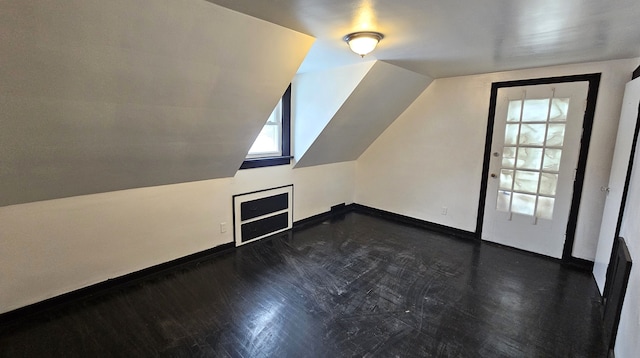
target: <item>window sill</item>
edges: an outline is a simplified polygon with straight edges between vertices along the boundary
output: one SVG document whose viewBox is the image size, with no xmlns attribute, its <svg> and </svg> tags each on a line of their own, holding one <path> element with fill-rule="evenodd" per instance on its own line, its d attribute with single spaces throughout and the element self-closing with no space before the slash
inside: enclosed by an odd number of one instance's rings
<svg viewBox="0 0 640 358">
<path fill-rule="evenodd" d="M 264 167 L 284 165 L 289 165 L 291 162 L 292 156 L 279 156 L 277 157 L 255 158 L 245 159 L 245 160 L 239 169 L 247 169 Z"/>
</svg>

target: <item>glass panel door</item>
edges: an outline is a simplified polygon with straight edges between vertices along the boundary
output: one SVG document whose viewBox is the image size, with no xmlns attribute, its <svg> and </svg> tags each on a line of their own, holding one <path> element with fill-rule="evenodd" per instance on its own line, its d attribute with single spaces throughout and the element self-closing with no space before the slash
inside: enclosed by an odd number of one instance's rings
<svg viewBox="0 0 640 358">
<path fill-rule="evenodd" d="M 553 213 L 559 168 L 564 140 L 564 135 L 570 98 L 554 98 L 552 94 L 551 98 L 536 99 L 524 99 L 510 100 L 508 104 L 507 120 L 502 157 L 496 209 L 500 211 L 533 216 L 546 219 L 552 219 Z"/>
<path fill-rule="evenodd" d="M 586 99 L 589 85 L 587 81 L 525 86 L 500 87 L 496 93 L 495 112 L 491 142 L 491 155 L 489 163 L 482 232 L 482 239 L 558 258 L 562 256 L 573 194 L 575 170 L 577 166 Z"/>
</svg>

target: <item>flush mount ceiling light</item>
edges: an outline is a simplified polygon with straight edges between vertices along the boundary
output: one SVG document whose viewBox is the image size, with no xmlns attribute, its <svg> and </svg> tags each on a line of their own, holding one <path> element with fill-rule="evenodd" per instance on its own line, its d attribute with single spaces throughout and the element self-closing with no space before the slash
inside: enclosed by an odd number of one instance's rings
<svg viewBox="0 0 640 358">
<path fill-rule="evenodd" d="M 349 46 L 352 51 L 357 54 L 363 57 L 373 51 L 377 45 L 380 40 L 384 38 L 383 34 L 376 32 L 356 32 L 345 35 L 343 39 Z"/>
</svg>

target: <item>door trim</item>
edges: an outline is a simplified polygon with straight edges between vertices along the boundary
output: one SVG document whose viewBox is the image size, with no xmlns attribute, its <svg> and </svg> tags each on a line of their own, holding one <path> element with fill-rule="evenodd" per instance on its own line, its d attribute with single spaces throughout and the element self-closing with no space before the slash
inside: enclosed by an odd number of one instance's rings
<svg viewBox="0 0 640 358">
<path fill-rule="evenodd" d="M 538 85 L 588 81 L 588 93 L 583 125 L 583 132 L 580 144 L 579 156 L 573 192 L 562 257 L 563 261 L 568 262 L 573 259 L 572 254 L 579 208 L 581 199 L 588 154 L 599 87 L 601 73 L 586 74 L 522 80 L 499 82 L 492 83 L 487 126 L 481 184 L 476 229 L 476 239 L 481 240 L 489 170 L 493 132 L 498 90 L 502 88 Z"/>
</svg>

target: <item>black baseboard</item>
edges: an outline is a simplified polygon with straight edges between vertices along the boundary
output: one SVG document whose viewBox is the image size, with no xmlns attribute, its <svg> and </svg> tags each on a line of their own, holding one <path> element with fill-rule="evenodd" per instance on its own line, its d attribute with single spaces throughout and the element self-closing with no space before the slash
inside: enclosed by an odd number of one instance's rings
<svg viewBox="0 0 640 358">
<path fill-rule="evenodd" d="M 570 257 L 569 259 L 565 260 L 563 260 L 563 264 L 574 267 L 580 269 L 584 271 L 592 272 L 593 271 L 594 263 L 595 262 L 591 261 L 574 257 Z"/>
<path fill-rule="evenodd" d="M 235 247 L 235 243 L 231 242 L 217 246 L 213 248 L 153 266 L 128 274 L 104 281 L 41 301 L 4 313 L 0 314 L 0 327 L 12 325 L 20 321 L 45 312 L 64 308 L 64 307 L 80 301 L 104 295 L 115 290 L 135 285 L 145 280 L 160 276 L 178 268 L 182 268 L 196 264 Z"/>
<path fill-rule="evenodd" d="M 231 242 L 216 247 L 144 269 L 128 274 L 104 281 L 82 288 L 0 314 L 0 328 L 12 325 L 29 318 L 48 311 L 57 310 L 81 301 L 107 294 L 115 290 L 135 285 L 145 280 L 151 279 L 174 270 L 196 264 L 228 250 L 235 248 L 235 242 Z M 342 215 L 352 209 L 352 205 L 341 204 L 334 207 L 332 211 L 325 212 L 293 223 L 294 230 L 318 224 L 326 220 L 330 220 L 337 215 Z"/>
<path fill-rule="evenodd" d="M 569 259 L 560 258 L 556 258 L 549 256 L 525 250 L 513 247 L 494 242 L 483 240 L 482 243 L 484 245 L 488 245 L 498 247 L 509 250 L 519 252 L 526 255 L 531 256 L 558 263 L 562 265 L 574 268 L 583 271 L 588 272 L 592 272 L 594 263 L 590 261 L 573 257 Z"/>
<path fill-rule="evenodd" d="M 342 204 L 338 204 L 331 207 L 330 212 L 333 216 L 345 214 L 347 212 L 352 209 L 352 205 L 351 203 L 348 207 L 345 203 L 340 203 Z"/>
<path fill-rule="evenodd" d="M 331 210 L 297 221 L 293 223 L 293 231 L 298 230 L 306 228 L 323 222 L 329 220 L 342 217 L 345 214 L 351 211 L 353 211 L 356 204 L 350 204 L 346 205 L 343 203 L 331 207 Z"/>
<path fill-rule="evenodd" d="M 382 218 L 400 223 L 406 224 L 423 228 L 444 234 L 460 238 L 474 240 L 479 240 L 475 233 L 430 222 L 415 218 L 383 210 L 374 208 L 359 204 L 352 204 L 352 210 L 362 213 Z"/>
<path fill-rule="evenodd" d="M 187 267 L 201 262 L 228 250 L 235 248 L 235 241 L 180 258 L 95 284 L 57 296 L 4 313 L 0 314 L 0 327 L 12 325 L 20 321 L 51 310 L 60 309 L 83 300 L 104 295 L 115 290 L 124 288 L 161 275 L 182 267 Z M 340 219 L 347 213 L 352 211 L 377 217 L 396 222 L 426 229 L 459 238 L 474 240 L 480 241 L 475 233 L 442 225 L 355 203 L 346 205 L 342 204 L 335 205 L 330 210 L 293 223 L 293 232 L 330 220 Z M 565 261 L 521 250 L 510 248 L 532 255 L 558 261 L 580 269 L 591 271 L 593 267 L 593 262 L 576 258 Z M 482 241 L 482 243 L 500 246 L 504 245 Z"/>
<path fill-rule="evenodd" d="M 379 209 L 374 208 L 359 204 L 351 204 L 351 210 L 358 212 L 372 215 L 393 221 L 423 228 L 437 232 L 460 238 L 481 241 L 475 233 L 430 222 Z M 588 260 L 572 257 L 568 259 L 558 259 L 544 255 L 499 244 L 487 241 L 482 241 L 483 244 L 502 247 L 506 249 L 517 251 L 525 254 L 549 260 L 584 271 L 592 272 L 594 263 Z"/>
<path fill-rule="evenodd" d="M 301 220 L 293 222 L 293 229 L 294 231 L 306 228 L 320 223 L 324 221 L 329 220 L 333 215 L 329 212 L 324 212 Z"/>
</svg>

